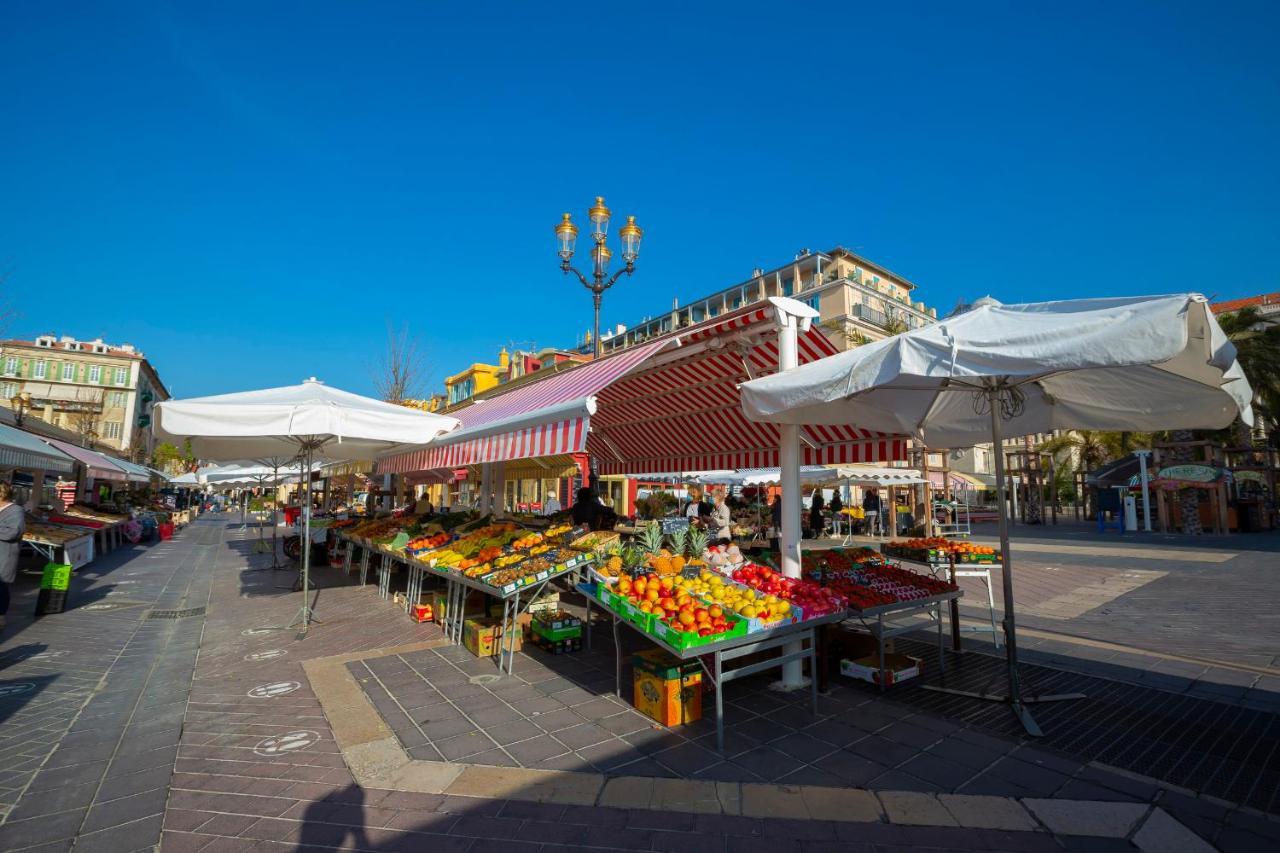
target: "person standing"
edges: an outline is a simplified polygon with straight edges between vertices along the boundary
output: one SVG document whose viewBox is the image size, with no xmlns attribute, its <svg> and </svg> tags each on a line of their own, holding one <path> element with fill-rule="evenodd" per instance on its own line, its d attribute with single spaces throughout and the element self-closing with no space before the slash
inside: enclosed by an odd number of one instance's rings
<svg viewBox="0 0 1280 853">
<path fill-rule="evenodd" d="M 713 492 L 713 505 L 710 515 L 710 522 L 709 526 L 712 544 L 728 544 L 732 538 L 731 524 L 732 520 L 731 512 L 726 502 L 726 493 L 724 488 L 716 488 Z"/>
<path fill-rule="evenodd" d="M 25 512 L 22 507 L 13 502 L 13 489 L 10 483 L 0 481 L 0 632 L 4 629 L 10 602 L 10 593 L 9 586 L 15 579 L 25 526 Z"/>
<path fill-rule="evenodd" d="M 865 514 L 865 522 L 869 536 L 873 531 L 878 533 L 883 530 L 881 515 L 881 501 L 876 488 L 870 488 L 863 498 L 862 507 Z"/>
<path fill-rule="evenodd" d="M 809 517 L 809 525 L 812 537 L 816 539 L 821 537 L 823 531 L 825 526 L 823 511 L 825 504 L 821 489 L 815 489 L 812 496 Z"/>
</svg>

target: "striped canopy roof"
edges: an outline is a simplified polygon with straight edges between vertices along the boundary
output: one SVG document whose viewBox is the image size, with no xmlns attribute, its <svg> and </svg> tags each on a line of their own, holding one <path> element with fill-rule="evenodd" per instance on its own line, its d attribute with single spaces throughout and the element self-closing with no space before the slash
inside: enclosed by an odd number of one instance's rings
<svg viewBox="0 0 1280 853">
<path fill-rule="evenodd" d="M 747 420 L 740 407 L 738 383 L 776 372 L 778 352 L 772 306 L 755 306 L 475 403 L 453 414 L 462 422 L 458 430 L 442 435 L 422 449 L 379 460 L 379 473 L 405 473 L 483 463 L 582 453 L 593 456 L 602 475 L 656 471 L 689 471 L 778 466 L 779 426 Z M 803 464 L 834 464 L 899 460 L 905 457 L 905 439 L 845 426 L 816 426 L 801 428 Z M 822 332 L 814 327 L 799 336 L 799 361 L 803 364 L 838 352 Z"/>
</svg>

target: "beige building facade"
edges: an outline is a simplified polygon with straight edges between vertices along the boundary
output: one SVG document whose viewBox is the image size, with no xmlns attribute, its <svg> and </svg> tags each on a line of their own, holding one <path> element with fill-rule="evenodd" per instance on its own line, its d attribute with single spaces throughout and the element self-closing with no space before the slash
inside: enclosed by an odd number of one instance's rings
<svg viewBox="0 0 1280 853">
<path fill-rule="evenodd" d="M 0 400 L 20 417 L 34 417 L 78 435 L 83 443 L 110 449 L 128 458 L 148 462 L 153 449 L 150 426 L 152 405 L 170 397 L 167 390 L 145 355 L 129 344 L 113 345 L 100 340 L 82 341 L 66 336 L 43 335 L 32 341 L 0 340 Z"/>
<path fill-rule="evenodd" d="M 839 247 L 827 252 L 800 251 L 790 263 L 767 271 L 757 268 L 748 280 L 643 320 L 631 327 L 621 326 L 601 335 L 602 349 L 606 354 L 762 302 L 772 296 L 786 296 L 802 301 L 819 311 L 821 327 L 839 348 L 844 349 L 937 321 L 937 311 L 915 298 L 916 284 L 868 259 Z"/>
</svg>

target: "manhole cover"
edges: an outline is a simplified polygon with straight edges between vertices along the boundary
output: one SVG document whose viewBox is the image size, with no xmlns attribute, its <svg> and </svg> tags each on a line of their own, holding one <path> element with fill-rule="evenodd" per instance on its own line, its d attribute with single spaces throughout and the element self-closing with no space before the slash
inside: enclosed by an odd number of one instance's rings
<svg viewBox="0 0 1280 853">
<path fill-rule="evenodd" d="M 204 615 L 206 611 L 205 606 L 182 609 L 158 610 L 152 610 L 147 617 L 150 619 L 180 619 L 195 616 Z"/>
<path fill-rule="evenodd" d="M 470 684 L 483 685 L 489 684 L 499 680 L 501 676 L 494 674 L 475 675 L 469 679 Z"/>
</svg>

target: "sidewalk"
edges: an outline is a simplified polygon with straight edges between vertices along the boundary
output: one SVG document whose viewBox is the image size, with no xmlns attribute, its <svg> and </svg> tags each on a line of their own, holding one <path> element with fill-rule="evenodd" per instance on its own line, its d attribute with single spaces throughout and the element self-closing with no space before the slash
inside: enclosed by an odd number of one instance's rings
<svg viewBox="0 0 1280 853">
<path fill-rule="evenodd" d="M 445 643 L 436 627 L 415 625 L 371 586 L 361 588 L 325 568 L 313 601 L 321 621 L 306 637 L 273 627 L 290 623 L 302 597 L 289 591 L 295 572 L 248 571 L 271 560 L 252 551 L 252 538 L 214 517 L 191 527 L 164 551 L 142 549 L 104 577 L 143 581 L 134 605 L 107 611 L 75 609 L 56 620 L 67 639 L 110 618 L 120 636 L 97 638 L 106 655 L 147 638 L 136 657 L 165 678 L 125 680 L 139 696 L 107 758 L 97 757 L 99 748 L 48 726 L 43 768 L 0 830 L 1 848 L 149 849 L 161 825 L 152 794 L 134 797 L 120 777 L 147 787 L 165 783 L 163 851 L 312 849 L 581 850 L 807 851 L 893 849 L 1011 850 L 1273 850 L 1280 846 L 1280 823 L 1260 811 L 1206 798 L 999 733 L 1002 719 L 972 720 L 962 710 L 945 719 L 901 693 L 890 699 L 841 679 L 813 718 L 802 697 L 773 694 L 749 680 L 731 685 L 727 755 L 716 754 L 709 720 L 673 731 L 659 728 L 613 697 L 613 645 L 600 630 L 595 651 L 557 657 L 521 654 L 514 678 L 495 679 L 493 666 Z M 151 777 L 122 773 L 120 742 L 137 743 L 132 725 L 147 725 L 155 736 Z M 78 805 L 46 776 L 69 766 L 102 773 L 93 797 Z M 147 606 L 191 605 L 202 590 L 187 591 L 193 579 L 212 580 L 206 614 L 171 620 L 143 619 Z M 40 667 L 52 684 L 102 676 L 77 671 L 63 656 L 20 665 Z M 55 651 L 50 618 L 5 640 L 3 654 L 38 638 Z M 164 715 L 175 691 L 190 696 L 176 753 L 165 739 L 178 736 Z M 1232 705 L 1209 702 L 1198 724 L 1204 732 Z M 199 640 L 199 660 L 190 683 L 178 663 Z M 1277 718 L 1263 715 L 1253 724 L 1260 739 L 1277 731 Z M 1122 686 L 1098 679 L 1091 704 Z M 37 726 L 34 700 L 13 709 Z M 110 688 L 101 695 L 125 705 L 125 688 Z M 90 819 L 119 821 L 109 835 Z"/>
</svg>

